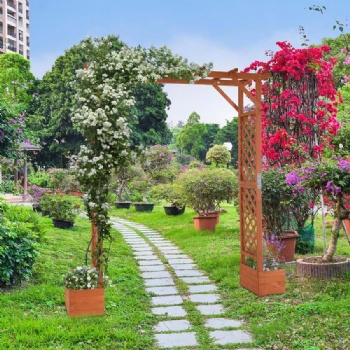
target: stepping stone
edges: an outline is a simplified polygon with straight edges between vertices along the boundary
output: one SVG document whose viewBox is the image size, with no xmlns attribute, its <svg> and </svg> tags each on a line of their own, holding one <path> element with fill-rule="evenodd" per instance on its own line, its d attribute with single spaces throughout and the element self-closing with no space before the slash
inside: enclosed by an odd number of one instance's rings
<svg viewBox="0 0 350 350">
<path fill-rule="evenodd" d="M 217 290 L 217 288 L 216 286 L 211 284 L 206 284 L 208 285 L 196 285 L 188 286 L 190 294 L 191 293 L 203 293 L 215 291 Z"/>
<path fill-rule="evenodd" d="M 215 303 L 219 301 L 220 301 L 220 295 L 218 294 L 191 294 L 193 295 L 189 295 L 189 300 L 195 303 Z"/>
<path fill-rule="evenodd" d="M 181 317 L 186 316 L 186 312 L 182 306 L 164 306 L 166 307 L 162 307 L 152 308 L 152 313 L 156 315 L 166 315 L 170 317 Z"/>
<path fill-rule="evenodd" d="M 132 249 L 136 252 L 152 251 L 153 252 L 152 248 L 149 246 L 147 247 L 132 247 Z"/>
<path fill-rule="evenodd" d="M 225 312 L 223 306 L 220 304 L 213 304 L 211 305 L 196 305 L 196 307 L 202 315 L 217 315 L 222 314 Z"/>
<path fill-rule="evenodd" d="M 188 259 L 190 258 L 186 255 L 182 254 L 163 254 L 165 258 L 170 259 L 177 259 L 181 260 Z"/>
<path fill-rule="evenodd" d="M 171 248 L 165 247 L 167 248 L 161 247 L 157 247 L 162 253 L 167 254 L 171 253 L 174 254 L 180 254 L 182 253 L 181 250 L 180 250 L 176 248 Z"/>
<path fill-rule="evenodd" d="M 139 266 L 150 266 L 159 265 L 163 265 L 163 262 L 160 260 L 142 260 L 138 261 Z"/>
<path fill-rule="evenodd" d="M 208 277 L 204 276 L 202 277 L 181 277 L 181 278 L 185 283 L 192 284 L 209 283 L 211 282 Z"/>
<path fill-rule="evenodd" d="M 158 256 L 154 255 L 144 255 L 142 256 L 138 256 L 134 258 L 137 260 L 157 260 L 159 259 Z"/>
<path fill-rule="evenodd" d="M 184 303 L 180 295 L 171 295 L 169 296 L 162 296 L 152 297 L 151 299 L 151 303 L 154 305 L 176 305 Z"/>
<path fill-rule="evenodd" d="M 196 265 L 194 264 L 171 264 L 173 265 L 169 265 L 176 270 L 188 270 L 195 269 L 196 267 Z"/>
<path fill-rule="evenodd" d="M 168 259 L 168 264 L 172 265 L 181 264 L 193 264 L 193 260 L 191 259 Z"/>
<path fill-rule="evenodd" d="M 214 343 L 222 345 L 231 344 L 241 343 L 252 342 L 252 338 L 250 334 L 244 331 L 240 330 L 234 330 L 226 331 L 219 330 L 215 331 L 211 331 L 210 333 L 210 337 L 214 338 Z"/>
<path fill-rule="evenodd" d="M 167 278 L 171 278 L 171 276 L 168 271 L 158 271 L 156 272 L 144 272 L 141 274 L 144 279 L 150 279 Z"/>
<path fill-rule="evenodd" d="M 158 278 L 156 279 L 146 279 L 144 282 L 146 287 L 163 286 L 171 286 L 175 285 L 175 284 L 172 278 Z"/>
<path fill-rule="evenodd" d="M 144 239 L 140 238 L 138 239 L 134 238 L 136 239 L 132 238 L 124 238 L 125 241 L 129 244 L 134 244 L 139 243 L 144 244 L 146 243 Z"/>
<path fill-rule="evenodd" d="M 138 257 L 141 256 L 148 256 L 157 255 L 151 250 L 146 250 L 144 251 L 136 251 L 135 250 L 134 255 Z"/>
<path fill-rule="evenodd" d="M 233 328 L 237 328 L 242 326 L 242 322 L 240 321 L 230 319 L 220 318 L 210 318 L 205 321 L 205 327 L 210 328 L 219 329 L 229 327 Z"/>
<path fill-rule="evenodd" d="M 159 296 L 160 295 L 173 295 L 178 294 L 176 287 L 172 286 L 169 286 L 165 287 L 150 287 L 146 288 L 146 291 L 149 293 L 153 293 Z"/>
<path fill-rule="evenodd" d="M 175 270 L 176 275 L 180 277 L 196 277 L 203 276 L 203 273 L 197 270 Z"/>
<path fill-rule="evenodd" d="M 144 272 L 161 271 L 165 271 L 165 269 L 164 265 L 146 265 L 142 266 L 139 266 L 140 271 Z"/>
<path fill-rule="evenodd" d="M 155 242 L 154 245 L 158 247 L 171 248 L 177 248 L 177 246 L 176 246 L 171 243 L 164 243 L 160 242 L 162 243 Z"/>
<path fill-rule="evenodd" d="M 156 332 L 174 332 L 187 330 L 192 327 L 188 320 L 168 320 L 166 321 L 162 321 L 157 324 L 154 328 L 155 333 Z"/>
<path fill-rule="evenodd" d="M 133 248 L 144 248 L 146 249 L 151 247 L 149 244 L 145 243 L 139 243 L 135 244 L 128 244 Z"/>
<path fill-rule="evenodd" d="M 184 332 L 179 335 L 178 333 L 170 334 L 155 334 L 155 337 L 158 343 L 158 346 L 161 348 L 182 347 L 187 346 L 197 346 L 198 344 L 194 332 Z"/>
</svg>

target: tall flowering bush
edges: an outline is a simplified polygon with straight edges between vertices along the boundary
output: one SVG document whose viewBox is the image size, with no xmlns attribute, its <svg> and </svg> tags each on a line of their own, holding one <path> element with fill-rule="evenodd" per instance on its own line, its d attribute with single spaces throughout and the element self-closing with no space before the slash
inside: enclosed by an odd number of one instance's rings
<svg viewBox="0 0 350 350">
<path fill-rule="evenodd" d="M 287 42 L 276 42 L 281 50 L 276 52 L 267 63 L 257 61 L 251 64 L 245 71 L 256 70 L 260 72 L 270 72 L 271 76 L 263 85 L 262 120 L 262 152 L 267 165 L 301 164 L 308 158 L 317 158 L 329 144 L 332 136 L 336 134 L 340 124 L 336 121 L 337 105 L 337 92 L 334 86 L 332 71 L 336 60 L 332 58 L 325 59 L 323 55 L 329 51 L 329 46 L 314 48 L 297 49 Z"/>
<path fill-rule="evenodd" d="M 286 174 L 286 182 L 292 189 L 293 193 L 303 193 L 309 188 L 315 189 L 326 196 L 327 206 L 331 208 L 334 216 L 334 220 L 329 244 L 327 252 L 323 256 L 323 261 L 331 261 L 335 253 L 341 225 L 341 220 L 345 219 L 350 217 L 350 162 L 348 159 L 333 157 L 332 159 L 312 162 L 301 167 Z M 310 203 L 310 207 L 314 207 L 314 203 Z"/>
<path fill-rule="evenodd" d="M 77 93 L 76 98 L 80 106 L 72 116 L 73 123 L 83 134 L 87 140 L 86 146 L 82 146 L 77 157 L 76 168 L 78 179 L 86 195 L 88 214 L 98 229 L 98 240 L 95 252 L 98 266 L 101 267 L 103 263 L 103 239 L 111 238 L 108 212 L 108 192 L 112 171 L 125 166 L 135 155 L 130 149 L 129 139 L 130 135 L 130 129 L 129 124 L 133 117 L 133 108 L 136 102 L 131 89 L 140 83 L 156 82 L 158 78 L 166 77 L 181 78 L 192 82 L 208 74 L 211 64 L 199 66 L 171 53 L 166 47 L 145 49 L 140 47 L 132 48 L 124 47 L 119 51 L 111 51 L 95 58 L 93 62 L 87 63 L 83 69 L 77 71 Z M 96 45 L 106 45 L 106 39 L 96 39 Z"/>
</svg>

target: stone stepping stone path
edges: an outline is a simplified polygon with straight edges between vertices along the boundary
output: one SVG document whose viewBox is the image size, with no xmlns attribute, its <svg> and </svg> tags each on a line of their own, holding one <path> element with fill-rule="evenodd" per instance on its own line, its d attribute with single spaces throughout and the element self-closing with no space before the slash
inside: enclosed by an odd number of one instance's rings
<svg viewBox="0 0 350 350">
<path fill-rule="evenodd" d="M 252 338 L 248 332 L 243 330 L 241 321 L 225 318 L 225 310 L 221 302 L 220 295 L 217 288 L 204 273 L 198 270 L 193 260 L 185 254 L 174 244 L 166 239 L 158 232 L 142 225 L 118 218 L 111 218 L 112 226 L 120 232 L 124 239 L 132 248 L 145 284 L 146 290 L 151 296 L 151 312 L 163 319 L 154 326 L 155 338 L 159 349 L 207 349 L 216 345 L 223 350 L 222 346 L 252 344 Z M 211 344 L 200 344 L 195 329 L 188 319 L 184 302 L 193 304 L 198 312 L 204 316 L 204 322 L 203 326 L 211 340 Z M 184 283 L 188 291 L 188 296 L 181 296 L 175 284 L 180 282 Z M 241 347 L 239 350 L 248 350 Z"/>
</svg>

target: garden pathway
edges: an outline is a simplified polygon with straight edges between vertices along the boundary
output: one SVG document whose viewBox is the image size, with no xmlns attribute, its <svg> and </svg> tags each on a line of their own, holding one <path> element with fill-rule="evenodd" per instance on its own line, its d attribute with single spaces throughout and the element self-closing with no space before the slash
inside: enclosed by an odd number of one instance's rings
<svg viewBox="0 0 350 350">
<path fill-rule="evenodd" d="M 147 292 L 151 293 L 152 313 L 159 316 L 161 320 L 154 328 L 155 336 L 159 348 L 169 349 L 173 348 L 216 349 L 216 343 L 221 350 L 223 346 L 241 345 L 249 347 L 252 341 L 252 337 L 247 331 L 243 330 L 241 321 L 225 318 L 225 310 L 220 301 L 220 296 L 217 292 L 217 288 L 204 273 L 198 270 L 193 260 L 170 241 L 165 239 L 160 233 L 143 225 L 138 224 L 119 218 L 111 218 L 112 226 L 119 231 L 134 251 L 135 258 L 138 262 L 141 273 L 144 280 Z M 188 319 L 186 310 L 194 310 L 204 316 L 204 324 L 200 335 L 196 332 Z M 181 294 L 176 287 L 180 285 L 188 291 Z"/>
</svg>

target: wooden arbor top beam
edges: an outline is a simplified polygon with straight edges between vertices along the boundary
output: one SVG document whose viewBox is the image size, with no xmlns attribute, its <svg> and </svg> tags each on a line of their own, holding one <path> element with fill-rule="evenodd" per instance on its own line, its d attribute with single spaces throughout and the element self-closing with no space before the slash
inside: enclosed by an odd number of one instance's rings
<svg viewBox="0 0 350 350">
<path fill-rule="evenodd" d="M 200 85 L 208 85 L 215 86 L 213 85 L 230 86 L 238 86 L 242 84 L 245 85 L 249 84 L 251 80 L 263 80 L 269 78 L 269 73 L 239 73 L 237 68 L 228 72 L 220 71 L 211 71 L 207 77 L 197 80 L 193 84 Z M 169 78 L 164 78 L 157 80 L 158 83 L 167 84 L 191 84 L 187 81 L 183 79 Z"/>
<path fill-rule="evenodd" d="M 269 77 L 269 73 L 239 73 L 237 68 L 227 72 L 221 71 L 211 71 L 206 78 L 202 78 L 192 83 L 198 85 L 204 85 L 213 86 L 225 99 L 238 113 L 238 105 L 221 89 L 221 86 L 232 86 L 237 87 L 245 93 L 249 97 L 251 101 L 255 104 L 257 103 L 256 99 L 246 87 L 246 85 L 250 85 L 252 81 L 259 81 L 267 79 Z M 169 84 L 192 84 L 187 81 L 183 79 L 169 78 L 164 78 L 157 80 L 158 83 Z"/>
</svg>

